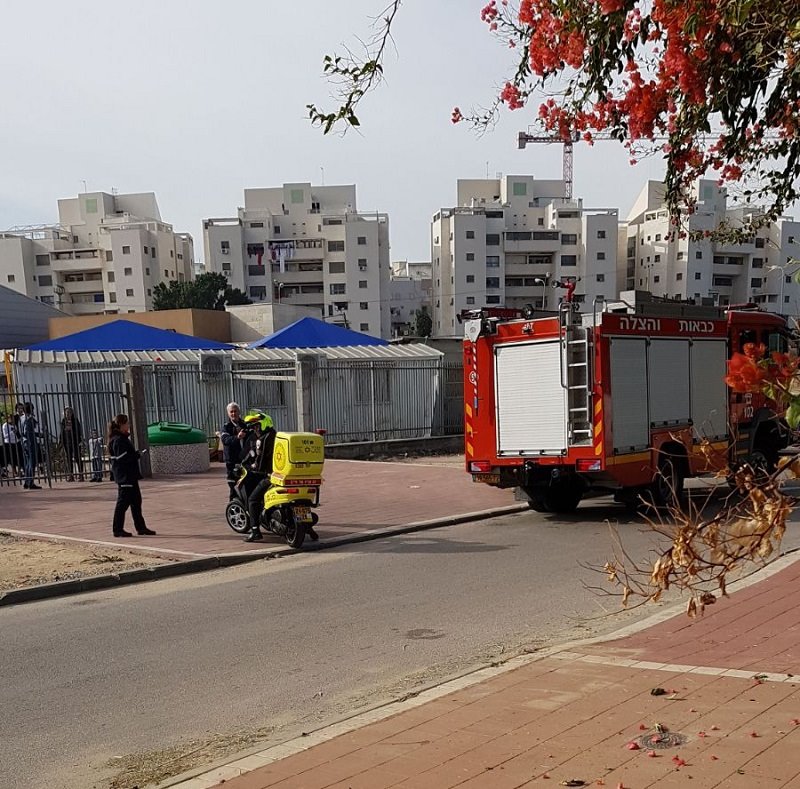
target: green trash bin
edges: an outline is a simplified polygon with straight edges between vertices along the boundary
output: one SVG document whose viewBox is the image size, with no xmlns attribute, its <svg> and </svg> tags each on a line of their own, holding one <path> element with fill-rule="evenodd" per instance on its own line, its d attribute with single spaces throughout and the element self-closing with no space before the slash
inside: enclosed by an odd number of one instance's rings
<svg viewBox="0 0 800 789">
<path fill-rule="evenodd" d="M 209 469 L 209 454 L 207 438 L 204 431 L 185 423 L 163 421 L 148 425 L 148 440 L 150 448 L 150 458 L 152 471 L 156 474 L 175 474 L 198 473 Z"/>
</svg>

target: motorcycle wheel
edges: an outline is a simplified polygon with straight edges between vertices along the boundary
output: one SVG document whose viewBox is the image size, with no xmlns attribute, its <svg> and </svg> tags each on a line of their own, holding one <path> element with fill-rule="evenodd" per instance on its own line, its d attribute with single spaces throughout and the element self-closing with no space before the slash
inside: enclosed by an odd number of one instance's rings
<svg viewBox="0 0 800 789">
<path fill-rule="evenodd" d="M 241 534 L 246 533 L 250 531 L 249 516 L 247 511 L 241 501 L 235 499 L 228 502 L 225 513 L 227 523 L 232 530 Z"/>
<path fill-rule="evenodd" d="M 285 525 L 285 538 L 287 543 L 293 548 L 299 549 L 303 544 L 306 534 L 306 527 L 304 523 L 300 522 L 295 518 L 294 513 L 289 507 L 283 514 Z"/>
</svg>

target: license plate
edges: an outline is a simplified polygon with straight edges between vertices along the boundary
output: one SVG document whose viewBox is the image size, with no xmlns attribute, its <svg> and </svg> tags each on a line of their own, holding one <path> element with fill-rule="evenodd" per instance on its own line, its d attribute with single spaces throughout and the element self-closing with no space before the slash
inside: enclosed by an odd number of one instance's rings
<svg viewBox="0 0 800 789">
<path fill-rule="evenodd" d="M 489 484 L 499 484 L 500 480 L 500 474 L 473 474 L 473 481 L 478 482 Z"/>
<path fill-rule="evenodd" d="M 294 507 L 294 514 L 296 519 L 303 522 L 311 521 L 311 509 L 308 507 Z"/>
</svg>

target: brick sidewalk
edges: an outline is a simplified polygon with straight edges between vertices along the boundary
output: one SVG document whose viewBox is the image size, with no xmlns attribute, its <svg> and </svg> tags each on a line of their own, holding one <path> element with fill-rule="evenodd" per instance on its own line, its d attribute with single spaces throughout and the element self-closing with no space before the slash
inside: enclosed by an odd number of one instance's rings
<svg viewBox="0 0 800 789">
<path fill-rule="evenodd" d="M 704 618 L 691 622 L 682 614 L 626 638 L 560 652 L 540 660 L 520 659 L 518 668 L 489 669 L 419 696 L 389 718 L 382 709 L 361 717 L 375 722 L 354 729 L 351 721 L 257 754 L 178 785 L 183 789 L 379 789 L 516 789 L 520 787 L 553 787 L 575 778 L 586 785 L 631 789 L 740 789 L 800 787 L 800 676 L 800 651 L 800 561 L 783 560 L 788 566 L 709 609 Z M 673 748 L 627 747 L 640 737 L 654 737 L 657 723 L 686 740 Z M 667 690 L 666 695 L 651 695 L 656 686 Z"/>
<path fill-rule="evenodd" d="M 326 460 L 317 531 L 323 540 L 360 532 L 514 505 L 513 494 L 476 483 L 460 468 L 436 465 Z M 113 541 L 129 549 L 150 548 L 168 555 L 195 557 L 285 547 L 283 539 L 267 534 L 263 543 L 249 544 L 228 528 L 223 514 L 228 494 L 222 467 L 218 465 L 203 474 L 158 478 L 142 481 L 143 509 L 148 525 L 159 533 L 156 537 Z M 112 542 L 111 521 L 117 489 L 111 482 L 97 483 L 59 483 L 52 488 L 31 492 L 12 487 L 0 487 L 0 530 L 38 533 L 83 540 Z"/>
</svg>

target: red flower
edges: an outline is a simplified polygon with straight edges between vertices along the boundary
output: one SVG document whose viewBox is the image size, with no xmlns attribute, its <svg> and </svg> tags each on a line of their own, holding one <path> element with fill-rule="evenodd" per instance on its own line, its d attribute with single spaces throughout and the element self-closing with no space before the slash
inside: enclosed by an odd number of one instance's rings
<svg viewBox="0 0 800 789">
<path fill-rule="evenodd" d="M 763 383 L 767 377 L 767 373 L 754 357 L 743 353 L 734 353 L 728 363 L 728 374 L 725 378 L 726 384 L 736 392 L 757 392 L 761 390 Z M 747 351 L 747 345 L 744 350 Z"/>
</svg>

